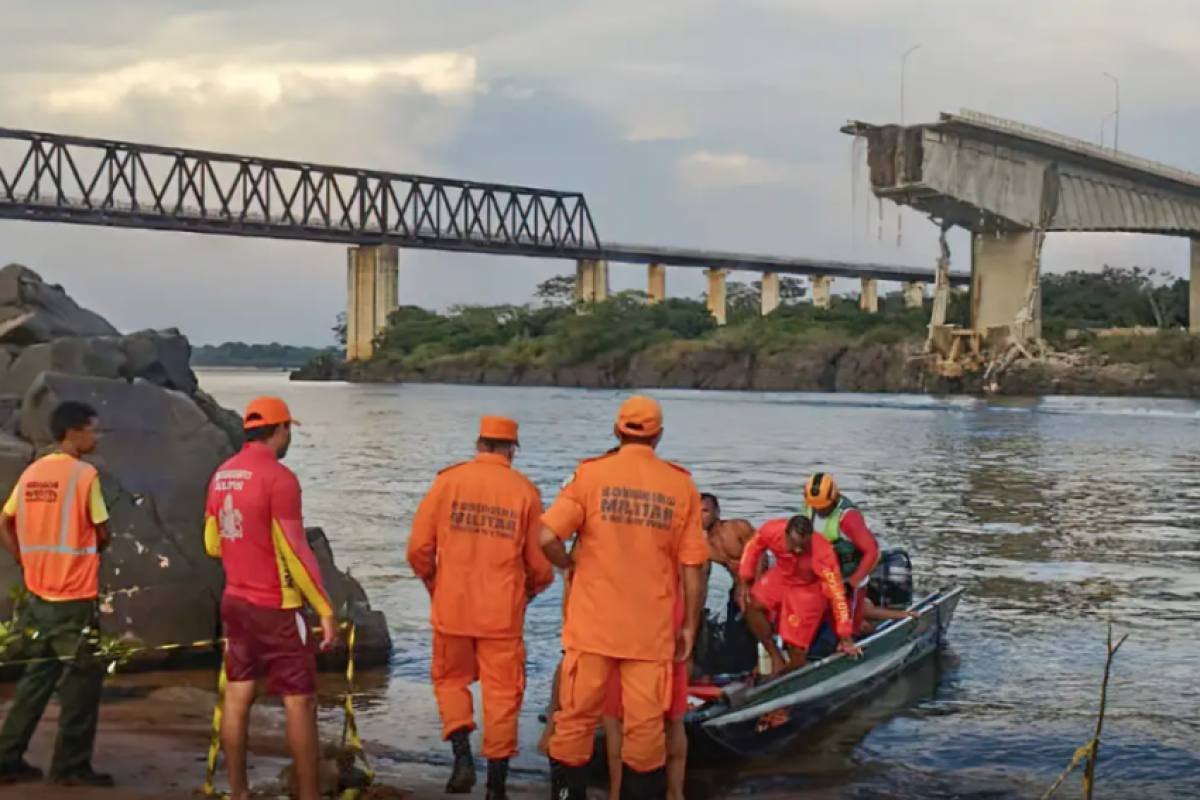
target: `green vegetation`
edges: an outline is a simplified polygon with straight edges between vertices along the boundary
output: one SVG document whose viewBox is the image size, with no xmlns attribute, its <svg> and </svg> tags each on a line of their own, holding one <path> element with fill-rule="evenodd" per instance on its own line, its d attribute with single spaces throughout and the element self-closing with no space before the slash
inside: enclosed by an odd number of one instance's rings
<svg viewBox="0 0 1200 800">
<path fill-rule="evenodd" d="M 925 339 L 932 301 L 928 298 L 923 309 L 908 309 L 900 292 L 880 297 L 878 314 L 860 311 L 857 296 L 835 296 L 829 309 L 816 309 L 806 297 L 806 283 L 785 277 L 781 282 L 781 305 L 770 316 L 762 317 L 760 283 L 727 283 L 727 325 L 719 328 L 707 310 L 704 299 L 671 298 L 655 305 L 644 292 L 626 291 L 584 308 L 575 304 L 573 276 L 557 276 L 538 285 L 535 301 L 525 305 L 457 306 L 442 314 L 410 305 L 396 309 L 378 340 L 373 361 L 401 373 L 464 360 L 487 367 L 559 367 L 625 359 L 650 350 L 667 357 L 680 350 L 724 347 L 765 357 L 815 344 L 884 344 Z M 1167 332 L 1159 336 L 1094 336 L 1093 329 L 1142 327 L 1171 329 L 1187 325 L 1187 281 L 1167 281 L 1152 271 L 1106 267 L 1101 271 L 1045 275 L 1042 282 L 1043 331 L 1056 344 L 1088 344 L 1118 360 L 1176 363 L 1181 366 L 1200 362 L 1200 346 L 1184 332 Z M 961 289 L 952 294 L 947 313 L 947 323 L 967 325 L 970 294 Z M 325 351 L 313 363 L 332 368 L 334 353 Z M 333 330 L 344 338 L 344 319 Z"/>
<path fill-rule="evenodd" d="M 249 344 L 238 342 L 229 342 L 219 345 L 203 345 L 193 347 L 191 362 L 194 367 L 280 368 L 299 367 L 321 354 L 330 352 L 330 350 L 310 347 L 300 347 L 276 343 L 266 344 Z"/>
</svg>

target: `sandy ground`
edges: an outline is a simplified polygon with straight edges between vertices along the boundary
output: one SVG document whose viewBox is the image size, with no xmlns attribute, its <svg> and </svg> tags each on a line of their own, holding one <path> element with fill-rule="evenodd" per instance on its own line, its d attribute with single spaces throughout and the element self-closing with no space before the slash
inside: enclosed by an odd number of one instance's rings
<svg viewBox="0 0 1200 800">
<path fill-rule="evenodd" d="M 157 690 L 143 697 L 104 704 L 94 760 L 96 770 L 113 774 L 118 786 L 114 789 L 60 788 L 37 784 L 0 787 L 0 798 L 37 798 L 41 800 L 108 800 L 121 797 L 154 798 L 196 797 L 204 781 L 212 715 L 212 694 L 201 689 L 180 687 Z M 251 783 L 262 797 L 279 797 L 278 774 L 288 762 L 282 711 L 271 707 L 256 708 L 251 727 Z M 378 783 L 400 789 L 409 800 L 443 799 L 444 767 L 374 760 Z M 35 737 L 27 758 L 35 766 L 48 769 L 57 727 L 58 707 L 52 703 Z M 545 798 L 549 793 L 547 784 L 513 776 L 509 794 L 515 798 Z M 226 788 L 219 765 L 217 790 Z M 474 794 L 483 796 L 482 773 Z M 325 731 L 327 741 L 334 734 Z"/>
</svg>

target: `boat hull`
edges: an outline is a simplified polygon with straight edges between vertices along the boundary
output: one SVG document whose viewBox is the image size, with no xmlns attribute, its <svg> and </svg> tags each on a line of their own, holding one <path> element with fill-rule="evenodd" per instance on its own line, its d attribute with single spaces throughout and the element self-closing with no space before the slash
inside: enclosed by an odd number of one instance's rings
<svg viewBox="0 0 1200 800">
<path fill-rule="evenodd" d="M 963 588 L 933 592 L 913 606 L 917 618 L 890 621 L 860 643 L 864 655 L 856 661 L 836 653 L 794 672 L 752 687 L 736 689 L 717 700 L 690 711 L 686 720 L 693 757 L 707 758 L 722 754 L 746 758 L 767 755 L 782 749 L 807 730 L 837 714 L 847 706 L 870 695 L 892 679 L 930 657 L 942 646 Z"/>
</svg>

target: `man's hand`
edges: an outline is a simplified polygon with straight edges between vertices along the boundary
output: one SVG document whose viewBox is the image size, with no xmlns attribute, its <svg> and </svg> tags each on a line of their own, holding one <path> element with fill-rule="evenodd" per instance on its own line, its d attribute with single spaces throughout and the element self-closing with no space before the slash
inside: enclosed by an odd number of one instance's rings
<svg viewBox="0 0 1200 800">
<path fill-rule="evenodd" d="M 322 642 L 320 648 L 322 652 L 326 652 L 332 649 L 338 638 L 340 631 L 339 625 L 335 617 L 331 616 L 325 616 L 321 618 L 322 638 Z"/>
<path fill-rule="evenodd" d="M 692 653 L 695 637 L 695 632 L 685 625 L 676 633 L 676 647 L 674 660 L 677 662 L 684 662 L 688 660 Z"/>
<path fill-rule="evenodd" d="M 736 598 L 736 602 L 744 615 L 750 607 L 752 602 L 751 585 L 742 581 L 737 587 Z"/>
<path fill-rule="evenodd" d="M 838 651 L 852 659 L 856 660 L 862 656 L 862 650 L 855 642 L 852 638 L 844 638 L 839 641 Z"/>
</svg>

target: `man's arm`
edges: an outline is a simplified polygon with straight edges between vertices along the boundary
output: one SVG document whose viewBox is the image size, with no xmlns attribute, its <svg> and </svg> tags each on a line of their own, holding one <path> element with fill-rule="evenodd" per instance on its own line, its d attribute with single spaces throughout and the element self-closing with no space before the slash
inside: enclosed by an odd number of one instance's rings
<svg viewBox="0 0 1200 800">
<path fill-rule="evenodd" d="M 21 555 L 18 537 L 17 537 L 15 517 L 6 512 L 0 515 L 0 542 L 12 555 L 17 565 L 21 565 Z"/>
<path fill-rule="evenodd" d="M 585 512 L 584 499 L 576 481 L 576 475 L 572 474 L 564 484 L 559 494 L 552 505 L 541 517 L 541 528 L 538 538 L 542 551 L 552 565 L 565 571 L 573 569 L 574 565 L 572 555 L 567 552 L 565 543 L 585 522 Z"/>
<path fill-rule="evenodd" d="M 760 531 L 753 536 L 747 544 L 743 552 L 738 572 L 739 579 L 745 584 L 751 584 L 760 576 L 759 565 L 764 559 L 768 546 L 767 538 Z"/>
<path fill-rule="evenodd" d="M 107 547 L 111 539 L 110 517 L 102 490 L 100 478 L 98 474 L 93 477 L 89 491 L 89 516 L 96 532 L 98 553 L 104 551 Z"/>
<path fill-rule="evenodd" d="M 274 480 L 269 501 L 276 541 L 291 576 L 307 602 L 322 618 L 324 624 L 333 619 L 332 602 L 324 587 L 318 563 L 308 543 L 302 517 L 301 491 L 298 479 L 289 471 L 284 471 Z"/>
<path fill-rule="evenodd" d="M 407 549 L 407 560 L 415 575 L 423 582 L 432 597 L 436 581 L 437 559 L 436 543 L 438 520 L 437 510 L 440 506 L 441 488 L 436 478 L 434 484 L 419 505 L 412 524 Z"/>
<path fill-rule="evenodd" d="M 818 576 L 822 590 L 829 602 L 834 620 L 835 633 L 840 640 L 852 637 L 853 630 L 850 609 L 843 586 L 843 579 L 836 554 L 831 545 L 817 533 L 812 536 L 812 559 L 814 571 Z"/>
<path fill-rule="evenodd" d="M 553 583 L 554 575 L 553 568 L 541 548 L 540 536 L 543 508 L 540 495 L 536 489 L 532 489 L 530 501 L 526 508 L 526 533 L 523 552 L 526 578 L 526 594 L 531 599 L 543 592 Z"/>
<path fill-rule="evenodd" d="M 677 651 L 675 660 L 684 661 L 690 657 L 706 599 L 703 567 L 708 563 L 709 551 L 703 527 L 702 503 L 697 489 L 693 485 L 688 502 L 687 514 L 678 533 L 678 559 L 683 578 L 685 613 L 684 627 L 685 637 L 681 653 Z"/>
<path fill-rule="evenodd" d="M 862 552 L 862 560 L 858 568 L 853 575 L 849 577 L 849 582 L 852 587 L 858 588 L 871 573 L 877 565 L 879 558 L 879 547 L 875 538 L 867 527 L 862 514 L 856 510 L 850 510 L 843 514 L 840 523 L 840 531 Z"/>
</svg>

